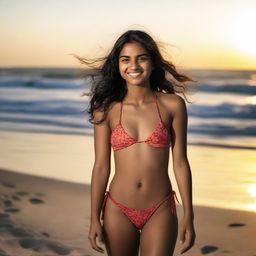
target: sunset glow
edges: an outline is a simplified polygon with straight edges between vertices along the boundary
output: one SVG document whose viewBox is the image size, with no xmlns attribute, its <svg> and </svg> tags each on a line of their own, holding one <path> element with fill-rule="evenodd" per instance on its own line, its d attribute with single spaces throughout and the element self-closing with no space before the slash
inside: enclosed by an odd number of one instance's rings
<svg viewBox="0 0 256 256">
<path fill-rule="evenodd" d="M 25 1 L 8 0 L 0 1 L 1 29 L 0 67 L 79 67 L 79 62 L 69 54 L 74 53 L 78 55 L 91 58 L 104 55 L 110 49 L 117 38 L 125 31 L 129 29 L 142 29 L 149 33 L 157 40 L 170 44 L 166 51 L 180 68 L 256 70 L 256 34 L 254 30 L 256 23 L 256 2 L 251 0 L 239 0 L 231 2 L 227 0 L 205 1 L 201 0 L 145 1 L 147 0 L 138 1 L 132 0 L 128 3 L 124 1 L 110 0 L 105 2 L 100 0 L 90 1 L 78 0 L 70 1 L 66 0 L 38 1 L 27 0 Z"/>
<path fill-rule="evenodd" d="M 242 11 L 240 15 L 235 17 L 234 23 L 233 23 L 232 38 L 233 41 L 235 46 L 244 53 L 252 57 L 256 57 L 256 34 L 254 30 L 255 30 L 256 20 L 255 9 L 249 9 L 245 11 Z"/>
</svg>

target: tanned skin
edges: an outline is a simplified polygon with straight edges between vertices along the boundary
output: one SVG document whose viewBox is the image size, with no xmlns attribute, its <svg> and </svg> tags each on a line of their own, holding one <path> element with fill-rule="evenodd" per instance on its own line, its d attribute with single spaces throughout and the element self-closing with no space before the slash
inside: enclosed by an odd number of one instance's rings
<svg viewBox="0 0 256 256">
<path fill-rule="evenodd" d="M 114 151 L 115 169 L 115 174 L 109 186 L 109 192 L 116 201 L 128 207 L 136 209 L 142 209 L 150 207 L 160 201 L 170 193 L 172 186 L 168 174 L 169 153 L 171 149 L 173 161 L 173 169 L 181 198 L 183 207 L 183 215 L 178 224 L 177 216 L 171 214 L 169 201 L 164 202 L 151 217 L 140 232 L 131 222 L 109 199 L 106 203 L 103 226 L 100 222 L 100 214 L 105 192 L 108 184 L 111 166 L 110 162 L 111 154 L 110 136 L 112 131 L 119 122 L 120 112 L 120 102 L 115 102 L 111 105 L 106 118 L 102 123 L 94 126 L 94 138 L 95 160 L 92 172 L 91 189 L 91 223 L 88 238 L 93 249 L 104 254 L 103 244 L 104 242 L 108 255 L 114 256 L 137 256 L 139 251 L 141 256 L 172 256 L 178 237 L 180 254 L 188 251 L 194 244 L 195 239 L 194 220 L 192 201 L 192 180 L 190 167 L 187 156 L 187 113 L 185 101 L 179 95 L 156 92 L 159 107 L 163 123 L 171 133 L 172 139 L 172 148 L 155 148 L 145 143 L 137 143 L 123 149 Z M 122 124 L 126 132 L 132 137 L 138 140 L 143 140 L 152 134 L 159 120 L 149 78 L 153 68 L 150 57 L 142 45 L 136 42 L 125 44 L 119 55 L 119 71 L 127 86 L 128 92 L 123 101 Z M 94 119 L 99 120 L 103 118 L 103 113 L 95 110 Z"/>
</svg>

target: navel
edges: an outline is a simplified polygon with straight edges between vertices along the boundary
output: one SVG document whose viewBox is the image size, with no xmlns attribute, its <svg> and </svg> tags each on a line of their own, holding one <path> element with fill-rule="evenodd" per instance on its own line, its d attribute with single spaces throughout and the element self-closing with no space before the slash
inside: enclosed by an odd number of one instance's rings
<svg viewBox="0 0 256 256">
<path fill-rule="evenodd" d="M 142 183 L 140 182 L 138 182 L 137 185 L 138 188 L 141 188 L 142 187 Z"/>
</svg>

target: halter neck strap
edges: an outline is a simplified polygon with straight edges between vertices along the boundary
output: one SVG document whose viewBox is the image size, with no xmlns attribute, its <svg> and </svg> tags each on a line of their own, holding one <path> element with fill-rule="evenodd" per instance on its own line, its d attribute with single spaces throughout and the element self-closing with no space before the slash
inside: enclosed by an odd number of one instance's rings
<svg viewBox="0 0 256 256">
<path fill-rule="evenodd" d="M 121 103 L 120 109 L 120 113 L 119 124 L 121 124 L 122 112 L 123 101 L 119 102 Z"/>
<path fill-rule="evenodd" d="M 155 101 L 157 108 L 158 113 L 160 121 L 162 122 L 162 120 L 159 107 L 158 105 L 156 92 L 154 90 L 153 92 L 153 96 L 154 94 Z"/>
</svg>

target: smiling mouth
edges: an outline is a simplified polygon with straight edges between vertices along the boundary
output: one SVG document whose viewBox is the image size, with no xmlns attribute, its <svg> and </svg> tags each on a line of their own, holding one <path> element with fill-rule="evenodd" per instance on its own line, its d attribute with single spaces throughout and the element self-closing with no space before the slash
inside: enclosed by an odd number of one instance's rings
<svg viewBox="0 0 256 256">
<path fill-rule="evenodd" d="M 127 74 L 132 77 L 135 78 L 141 75 L 143 73 L 141 72 L 128 72 Z"/>
</svg>

